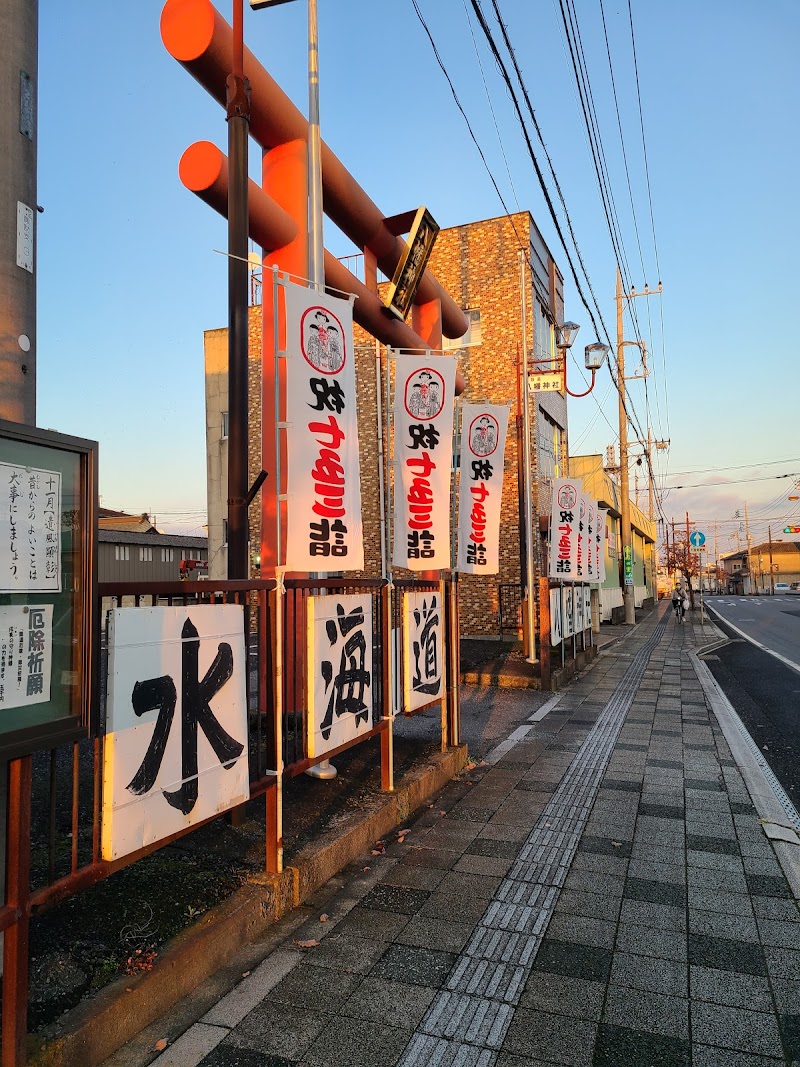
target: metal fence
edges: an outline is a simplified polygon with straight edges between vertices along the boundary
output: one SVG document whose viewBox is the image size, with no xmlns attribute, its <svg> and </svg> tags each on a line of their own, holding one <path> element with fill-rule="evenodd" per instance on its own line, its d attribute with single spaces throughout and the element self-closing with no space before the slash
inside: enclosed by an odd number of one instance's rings
<svg viewBox="0 0 800 1067">
<path fill-rule="evenodd" d="M 393 789 L 392 714 L 392 633 L 401 634 L 402 591 L 412 589 L 441 593 L 446 687 L 442 697 L 442 749 L 459 741 L 458 587 L 454 582 L 400 581 L 394 589 L 385 580 L 353 579 L 287 579 L 282 587 L 275 580 L 121 584 L 101 583 L 97 590 L 97 608 L 101 621 L 115 604 L 131 607 L 242 604 L 248 661 L 246 672 L 250 797 L 265 797 L 265 868 L 277 873 L 282 865 L 282 777 L 297 774 L 325 758 L 379 734 L 381 738 L 381 779 L 384 790 Z M 108 658 L 103 626 L 98 628 L 96 705 L 91 709 L 89 737 L 77 743 L 13 760 L 8 763 L 8 819 L 5 904 L 0 909 L 0 930 L 4 932 L 0 1067 L 19 1067 L 26 1062 L 29 933 L 31 920 L 64 900 L 219 817 L 215 815 L 113 862 L 102 858 L 103 768 Z M 308 716 L 308 606 L 310 597 L 340 597 L 351 593 L 368 594 L 372 603 L 373 628 L 370 727 L 354 740 L 319 757 L 308 756 L 306 724 Z M 402 646 L 397 647 L 397 663 L 402 662 Z"/>
</svg>

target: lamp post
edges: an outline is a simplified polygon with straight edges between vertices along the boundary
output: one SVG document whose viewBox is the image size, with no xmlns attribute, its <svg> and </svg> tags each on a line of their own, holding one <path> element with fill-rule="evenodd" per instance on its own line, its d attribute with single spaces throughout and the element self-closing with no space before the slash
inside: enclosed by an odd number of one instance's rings
<svg viewBox="0 0 800 1067">
<path fill-rule="evenodd" d="M 530 407 L 528 375 L 527 310 L 525 260 L 523 252 L 519 251 L 522 331 L 521 368 L 522 403 L 523 407 L 523 504 L 525 513 L 523 529 L 526 551 L 526 609 L 527 661 L 532 664 L 537 664 L 534 583 L 534 556 L 535 546 L 538 542 L 538 531 L 533 531 L 532 463 L 530 437 L 531 433 Z"/>
<path fill-rule="evenodd" d="M 596 342 L 585 347 L 585 368 L 591 372 L 591 381 L 588 388 L 584 392 L 576 393 L 569 389 L 567 382 L 567 354 L 572 345 L 580 327 L 572 322 L 567 322 L 557 329 L 558 339 L 556 346 L 560 354 L 561 369 L 564 390 L 569 396 L 580 398 L 588 395 L 594 388 L 597 371 L 602 367 L 610 350 L 609 346 Z"/>
<path fill-rule="evenodd" d="M 563 389 L 566 394 L 575 398 L 587 396 L 594 389 L 597 372 L 602 366 L 608 356 L 609 346 L 596 342 L 585 347 L 585 368 L 591 372 L 591 380 L 587 389 L 579 394 L 574 392 L 567 386 L 567 356 L 579 329 L 578 325 L 572 322 L 564 322 L 557 330 L 557 341 L 556 346 L 560 355 L 560 359 Z M 599 586 L 590 589 L 591 619 L 597 621 L 597 629 L 593 621 L 592 630 L 599 633 L 600 603 Z"/>
</svg>

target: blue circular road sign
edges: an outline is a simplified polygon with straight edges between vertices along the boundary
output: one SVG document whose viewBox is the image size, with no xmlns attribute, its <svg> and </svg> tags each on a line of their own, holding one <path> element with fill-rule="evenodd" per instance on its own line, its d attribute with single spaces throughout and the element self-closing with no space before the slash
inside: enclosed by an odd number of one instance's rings
<svg viewBox="0 0 800 1067">
<path fill-rule="evenodd" d="M 705 534 L 699 531 L 693 531 L 690 535 L 690 544 L 695 548 L 701 548 L 705 543 L 706 539 Z"/>
</svg>

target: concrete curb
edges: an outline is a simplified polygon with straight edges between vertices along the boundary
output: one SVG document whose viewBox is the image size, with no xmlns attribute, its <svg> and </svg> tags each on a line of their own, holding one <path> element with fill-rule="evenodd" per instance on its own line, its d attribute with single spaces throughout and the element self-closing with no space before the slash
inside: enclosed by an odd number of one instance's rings
<svg viewBox="0 0 800 1067">
<path fill-rule="evenodd" d="M 796 832 L 800 819 L 790 800 L 772 774 L 765 772 L 763 759 L 737 713 L 713 676 L 708 666 L 699 658 L 700 654 L 710 651 L 728 640 L 724 638 L 689 654 L 694 668 L 742 775 L 762 824 L 763 831 L 771 843 L 796 900 L 800 900 L 800 841 Z"/>
<path fill-rule="evenodd" d="M 505 688 L 542 690 L 540 677 L 523 673 L 522 661 L 518 661 L 519 668 L 507 669 L 504 659 L 497 659 L 474 670 L 462 672 L 461 679 L 462 684 L 469 684 Z M 600 650 L 598 646 L 593 645 L 588 648 L 578 652 L 575 660 L 568 661 L 564 667 L 555 667 L 551 669 L 551 687 L 549 691 L 555 692 L 563 689 L 570 681 L 595 660 Z"/>
<path fill-rule="evenodd" d="M 280 875 L 258 875 L 192 926 L 178 934 L 161 953 L 152 972 L 133 978 L 120 978 L 70 1011 L 61 1021 L 62 1033 L 44 1044 L 31 1039 L 29 1053 L 31 1067 L 95 1067 L 186 996 L 228 961 L 235 949 L 262 936 L 267 928 L 308 898 L 328 880 L 404 820 L 464 768 L 468 758 L 465 744 L 435 755 L 428 763 L 405 776 L 393 794 L 377 797 L 374 809 L 365 815 L 357 813 L 301 851 Z"/>
</svg>

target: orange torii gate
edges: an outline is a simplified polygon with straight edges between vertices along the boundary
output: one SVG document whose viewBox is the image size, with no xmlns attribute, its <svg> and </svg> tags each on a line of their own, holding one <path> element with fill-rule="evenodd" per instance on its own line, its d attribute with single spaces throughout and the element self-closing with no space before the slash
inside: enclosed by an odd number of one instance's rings
<svg viewBox="0 0 800 1067">
<path fill-rule="evenodd" d="M 334 153 L 322 143 L 323 204 L 326 215 L 365 253 L 365 285 L 330 254 L 325 252 L 325 281 L 332 289 L 355 294 L 354 320 L 387 346 L 414 351 L 441 348 L 442 335 L 458 339 L 469 327 L 465 315 L 429 270 L 424 273 L 413 305 L 411 326 L 388 314 L 376 294 L 378 268 L 391 278 L 405 249 L 404 240 Z M 263 189 L 250 180 L 248 218 L 250 237 L 264 249 L 263 265 L 301 278 L 307 274 L 308 238 L 307 120 L 248 49 L 244 49 L 244 74 L 251 86 L 250 134 L 263 149 Z M 161 16 L 161 37 L 169 53 L 224 107 L 226 98 L 226 79 L 233 66 L 233 30 L 209 0 L 167 0 Z M 191 144 L 180 161 L 180 176 L 183 183 L 222 215 L 227 216 L 228 168 L 226 155 L 208 141 Z M 283 413 L 276 411 L 274 383 L 275 320 L 272 286 L 263 286 L 262 427 L 273 427 Z M 280 558 L 277 533 L 280 486 L 272 482 L 262 490 L 261 575 L 272 574 Z M 275 435 L 262 431 L 262 465 L 265 470 L 276 470 Z M 459 374 L 456 391 L 461 392 L 465 383 Z"/>
</svg>

